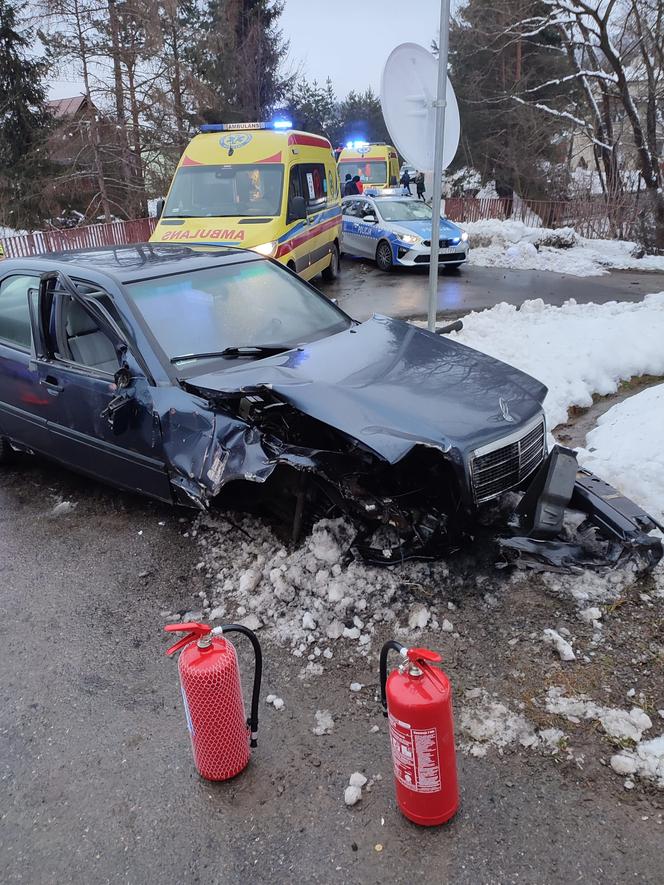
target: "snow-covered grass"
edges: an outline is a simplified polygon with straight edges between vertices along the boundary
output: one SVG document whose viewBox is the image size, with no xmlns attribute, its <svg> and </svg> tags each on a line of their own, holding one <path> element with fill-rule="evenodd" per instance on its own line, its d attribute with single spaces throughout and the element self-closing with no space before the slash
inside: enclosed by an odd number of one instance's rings
<svg viewBox="0 0 664 885">
<path fill-rule="evenodd" d="M 645 390 L 616 405 L 598 419 L 597 427 L 588 434 L 585 448 L 579 452 L 579 462 L 620 489 L 623 493 L 637 501 L 660 522 L 664 522 L 664 383 Z M 664 351 L 664 329 L 660 329 L 660 346 Z"/>
<path fill-rule="evenodd" d="M 470 263 L 474 265 L 551 271 L 579 276 L 591 276 L 600 275 L 616 269 L 650 271 L 664 271 L 664 256 L 645 256 L 637 259 L 634 242 L 614 240 L 588 239 L 578 236 L 572 228 L 551 229 L 529 226 L 518 220 L 484 219 L 461 224 L 469 235 L 471 248 Z"/>
<path fill-rule="evenodd" d="M 550 388 L 545 404 L 549 429 L 566 422 L 570 406 L 590 407 L 593 394 L 606 395 L 615 392 L 621 382 L 642 374 L 664 375 L 664 292 L 647 296 L 642 302 L 611 302 L 603 305 L 578 304 L 572 299 L 560 307 L 547 305 L 540 299 L 526 302 L 519 308 L 503 303 L 483 312 L 474 312 L 463 318 L 464 329 L 453 335 L 457 340 L 517 367 L 539 379 Z M 639 449 L 633 455 L 639 457 Z"/>
</svg>

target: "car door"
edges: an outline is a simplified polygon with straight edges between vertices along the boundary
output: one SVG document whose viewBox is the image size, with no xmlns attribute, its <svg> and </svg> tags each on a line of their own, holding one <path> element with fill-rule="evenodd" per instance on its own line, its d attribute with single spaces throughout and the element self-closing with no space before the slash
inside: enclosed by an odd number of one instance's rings
<svg viewBox="0 0 664 885">
<path fill-rule="evenodd" d="M 342 226 L 343 250 L 348 253 L 354 255 L 360 254 L 358 251 L 358 218 L 359 200 L 347 200 L 342 203 Z"/>
<path fill-rule="evenodd" d="M 76 287 L 57 285 L 50 292 L 41 284 L 39 315 L 44 345 L 43 352 L 37 361 L 42 382 L 57 405 L 48 422 L 53 457 L 77 470 L 109 483 L 168 501 L 172 501 L 170 484 L 163 457 L 159 420 L 153 409 L 149 382 L 110 313 L 113 301 L 91 284 L 79 282 Z M 87 291 L 85 298 L 78 291 Z"/>
<path fill-rule="evenodd" d="M 367 200 L 361 200 L 358 206 L 357 230 L 358 244 L 358 254 L 373 259 L 375 258 L 376 248 L 379 239 L 378 216 L 377 210 L 371 201 Z M 368 222 L 364 220 L 365 216 L 372 216 L 377 220 L 374 222 Z"/>
<path fill-rule="evenodd" d="M 58 409 L 56 400 L 51 394 L 42 374 L 38 372 L 34 356 L 29 302 L 30 292 L 35 297 L 39 283 L 39 274 L 28 271 L 22 274 L 12 273 L 0 280 L 0 435 L 25 448 L 45 453 L 50 452 L 51 442 L 48 430 L 48 421 L 53 418 Z"/>
</svg>

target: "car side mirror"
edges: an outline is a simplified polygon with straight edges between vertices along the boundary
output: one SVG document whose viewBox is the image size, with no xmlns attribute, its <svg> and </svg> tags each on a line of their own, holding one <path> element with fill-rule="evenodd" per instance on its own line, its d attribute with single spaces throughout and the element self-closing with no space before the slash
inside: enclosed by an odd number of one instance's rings
<svg viewBox="0 0 664 885">
<path fill-rule="evenodd" d="M 129 368 L 124 362 L 114 375 L 117 393 L 108 403 L 106 407 L 101 413 L 101 417 L 106 418 L 111 428 L 117 433 L 127 428 L 129 415 L 128 408 L 134 401 L 134 391 L 129 389 L 132 379 Z"/>
<path fill-rule="evenodd" d="M 303 220 L 307 218 L 307 212 L 304 197 L 300 196 L 296 196 L 291 199 L 289 217 L 290 215 L 290 220 Z"/>
<path fill-rule="evenodd" d="M 373 224 L 377 223 L 377 219 L 375 215 L 373 214 L 367 214 L 363 216 L 363 221 Z"/>
<path fill-rule="evenodd" d="M 164 208 L 165 204 L 165 199 L 161 198 L 157 200 L 156 207 L 156 219 L 160 219 L 163 213 Z"/>
</svg>

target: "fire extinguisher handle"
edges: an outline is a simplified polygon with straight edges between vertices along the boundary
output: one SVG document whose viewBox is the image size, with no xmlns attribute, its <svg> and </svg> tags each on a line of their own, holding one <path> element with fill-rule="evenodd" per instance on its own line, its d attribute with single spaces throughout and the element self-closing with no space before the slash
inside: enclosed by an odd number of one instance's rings
<svg viewBox="0 0 664 885">
<path fill-rule="evenodd" d="M 386 691 L 387 669 L 387 657 L 390 650 L 396 651 L 403 657 L 405 657 L 408 649 L 400 643 L 395 640 L 387 640 L 382 647 L 380 655 L 380 680 L 381 702 L 383 710 L 383 714 L 386 718 L 388 714 L 387 707 Z"/>
<path fill-rule="evenodd" d="M 165 652 L 170 656 L 192 642 L 211 632 L 211 626 L 198 622 L 179 623 L 164 625 L 165 632 L 185 632 L 187 635 L 180 639 Z"/>
<path fill-rule="evenodd" d="M 257 745 L 258 715 L 260 696 L 260 691 L 262 675 L 262 650 L 258 639 L 253 631 L 241 624 L 229 624 L 222 627 L 223 634 L 233 632 L 237 632 L 247 636 L 253 647 L 255 658 L 255 665 L 250 717 L 247 720 L 247 724 L 250 730 L 250 746 L 254 749 Z"/>
</svg>

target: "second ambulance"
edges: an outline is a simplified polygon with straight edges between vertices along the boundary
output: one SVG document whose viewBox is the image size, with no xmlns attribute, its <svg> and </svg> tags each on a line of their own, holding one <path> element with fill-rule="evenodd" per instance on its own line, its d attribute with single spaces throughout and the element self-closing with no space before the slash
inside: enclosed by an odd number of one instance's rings
<svg viewBox="0 0 664 885">
<path fill-rule="evenodd" d="M 323 137 L 293 130 L 288 120 L 273 123 L 207 124 L 190 142 L 180 160 L 151 242 L 167 242 L 191 245 L 224 245 L 251 249 L 281 262 L 307 280 L 320 273 L 329 281 L 338 275 L 341 228 L 341 198 L 338 175 L 330 142 Z"/>
</svg>

